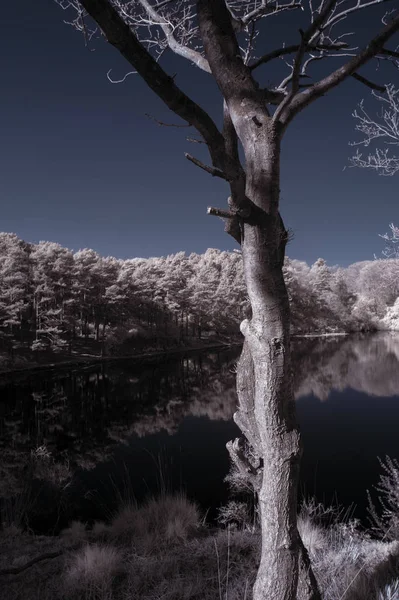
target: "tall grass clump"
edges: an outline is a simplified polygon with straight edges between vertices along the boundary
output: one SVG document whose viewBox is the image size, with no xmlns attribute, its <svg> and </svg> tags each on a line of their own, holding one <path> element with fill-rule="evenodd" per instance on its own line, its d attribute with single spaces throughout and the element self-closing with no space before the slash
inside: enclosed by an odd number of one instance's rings
<svg viewBox="0 0 399 600">
<path fill-rule="evenodd" d="M 79 521 L 72 521 L 69 526 L 69 527 L 61 531 L 60 534 L 65 540 L 77 543 L 81 541 L 85 541 L 87 539 L 87 535 L 86 524 Z"/>
<path fill-rule="evenodd" d="M 181 494 L 164 494 L 157 498 L 150 498 L 142 506 L 132 503 L 119 509 L 109 528 L 110 536 L 124 540 L 128 540 L 141 551 L 145 549 L 150 552 L 156 550 L 158 546 L 178 542 L 186 539 L 197 530 L 200 525 L 200 515 L 197 505 Z"/>
<path fill-rule="evenodd" d="M 339 520 L 343 513 L 331 507 L 327 508 L 312 501 L 304 504 L 298 517 L 298 528 L 303 542 L 309 553 L 310 558 L 322 595 L 323 600 L 385 600 L 383 596 L 379 596 L 395 575 L 398 563 L 397 559 L 399 555 L 399 542 L 387 542 L 383 540 L 372 539 L 370 533 L 361 529 L 359 521 L 347 517 L 347 520 Z"/>
<path fill-rule="evenodd" d="M 122 552 L 114 547 L 94 544 L 92 545 L 87 545 L 79 551 L 75 553 L 68 559 L 64 576 L 64 589 L 63 594 L 66 599 L 73 599 L 77 598 L 87 600 L 113 600 L 113 585 L 115 577 L 123 572 L 123 567 L 124 557 Z"/>
<path fill-rule="evenodd" d="M 368 508 L 373 532 L 384 539 L 391 540 L 399 540 L 399 461 L 386 456 L 383 462 L 379 457 L 378 459 L 383 472 L 380 476 L 378 485 L 374 487 L 379 494 L 378 499 L 380 507 L 380 514 L 378 514 L 378 510 L 373 503 L 369 491 L 368 496 L 369 505 Z"/>
<path fill-rule="evenodd" d="M 245 531 L 233 531 L 229 529 L 199 538 L 195 537 L 170 548 L 164 548 L 161 554 L 142 556 L 135 553 L 130 559 L 129 570 L 123 600 L 143 598 L 150 600 L 218 600 L 250 600 L 260 557 L 260 535 Z"/>
<path fill-rule="evenodd" d="M 396 579 L 390 583 L 385 585 L 383 589 L 380 590 L 378 596 L 378 600 L 398 600 L 399 598 L 399 579 Z"/>
</svg>

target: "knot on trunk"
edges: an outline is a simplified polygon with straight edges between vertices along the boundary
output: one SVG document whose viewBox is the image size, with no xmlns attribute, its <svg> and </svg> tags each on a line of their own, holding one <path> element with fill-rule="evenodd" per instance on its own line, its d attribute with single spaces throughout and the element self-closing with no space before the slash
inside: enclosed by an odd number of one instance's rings
<svg viewBox="0 0 399 600">
<path fill-rule="evenodd" d="M 275 357 L 284 353 L 284 344 L 282 339 L 280 338 L 274 337 L 276 338 L 272 338 L 271 342 L 272 352 Z"/>
<path fill-rule="evenodd" d="M 252 324 L 252 321 L 248 319 L 244 319 L 240 325 L 240 330 L 243 335 L 247 341 L 249 345 L 252 356 L 255 349 L 261 349 L 261 340 L 259 334 L 256 330 Z"/>
<path fill-rule="evenodd" d="M 251 449 L 244 438 L 241 437 L 229 442 L 225 445 L 228 451 L 232 462 L 234 466 L 234 470 L 229 477 L 235 487 L 248 489 L 249 486 L 257 495 L 259 492 L 262 484 L 263 470 L 261 460 L 252 454 Z"/>
</svg>

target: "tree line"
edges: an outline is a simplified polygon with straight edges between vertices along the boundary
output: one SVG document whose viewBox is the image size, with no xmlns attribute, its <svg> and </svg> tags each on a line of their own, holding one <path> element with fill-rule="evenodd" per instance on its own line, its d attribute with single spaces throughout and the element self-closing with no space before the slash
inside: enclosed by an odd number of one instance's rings
<svg viewBox="0 0 399 600">
<path fill-rule="evenodd" d="M 93 250 L 85 249 L 74 252 L 54 242 L 28 243 L 9 233 L 0 233 L 0 344 L 9 354 L 21 347 L 37 350 L 66 351 L 92 343 L 107 353 L 114 353 L 127 348 L 167 347 L 199 339 L 224 339 L 234 337 L 248 306 L 241 253 L 209 249 L 203 254 L 186 254 L 182 252 L 164 257 L 123 259 L 101 256 Z M 351 331 L 394 328 L 399 309 L 395 302 L 399 294 L 399 259 L 362 261 L 345 268 L 328 266 L 321 257 L 311 267 L 305 262 L 285 257 L 283 271 L 291 305 L 291 325 L 293 333 Z"/>
</svg>

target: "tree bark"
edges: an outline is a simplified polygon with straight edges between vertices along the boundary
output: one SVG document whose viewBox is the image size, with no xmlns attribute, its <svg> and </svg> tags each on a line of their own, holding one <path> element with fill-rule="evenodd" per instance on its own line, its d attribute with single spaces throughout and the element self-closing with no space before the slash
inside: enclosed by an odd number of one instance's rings
<svg viewBox="0 0 399 600">
<path fill-rule="evenodd" d="M 295 416 L 295 407 L 291 384 L 291 369 L 289 327 L 290 323 L 288 298 L 282 272 L 285 242 L 279 219 L 272 205 L 278 206 L 278 144 L 268 141 L 268 156 L 257 159 L 256 144 L 252 145 L 251 167 L 247 172 L 247 195 L 256 206 L 255 214 L 242 225 L 242 249 L 246 282 L 253 318 L 242 321 L 241 327 L 252 361 L 253 416 L 256 429 L 251 436 L 257 440 L 262 468 L 261 482 L 258 496 L 262 535 L 261 561 L 254 589 L 254 600 L 277 599 L 285 600 L 297 598 L 299 538 L 296 525 L 298 475 L 301 452 L 300 438 Z M 242 378 L 248 376 L 249 372 L 237 375 Z"/>
<path fill-rule="evenodd" d="M 230 210 L 238 216 L 243 264 L 251 314 L 240 326 L 245 339 L 242 357 L 237 366 L 237 389 L 240 406 L 235 418 L 247 441 L 238 440 L 228 445 L 232 459 L 243 476 L 247 476 L 257 495 L 262 535 L 261 560 L 253 592 L 253 600 L 297 600 L 297 589 L 303 599 L 320 599 L 319 591 L 297 529 L 297 494 L 300 458 L 302 450 L 292 387 L 290 344 L 290 318 L 289 301 L 282 270 L 287 239 L 287 233 L 279 213 L 280 177 L 280 147 L 284 127 L 270 116 L 262 95 L 247 66 L 243 64 L 229 13 L 223 0 L 198 0 L 197 8 L 201 35 L 209 65 L 224 98 L 224 110 L 233 127 L 225 127 L 226 151 L 229 159 L 222 167 L 229 180 L 231 189 Z M 239 163 L 231 148 L 235 132 L 242 145 L 245 157 L 245 175 L 237 167 L 235 177 L 231 174 L 230 165 Z"/>
<path fill-rule="evenodd" d="M 299 579 L 302 598 L 315 599 L 320 597 L 307 555 L 297 531 L 297 491 L 302 447 L 297 423 L 292 385 L 290 343 L 290 320 L 289 301 L 282 270 L 286 240 L 286 232 L 278 212 L 279 178 L 279 138 L 275 131 L 268 129 L 260 149 L 259 139 L 248 145 L 246 154 L 247 160 L 247 195 L 254 204 L 251 216 L 242 223 L 242 251 L 245 275 L 252 316 L 241 323 L 241 330 L 245 338 L 243 355 L 238 365 L 237 384 L 240 409 L 234 418 L 249 442 L 247 457 L 250 463 L 246 468 L 252 475 L 252 479 L 258 498 L 262 535 L 261 561 L 254 589 L 254 600 L 296 600 Z M 271 128 L 270 121 L 264 125 L 265 129 Z"/>
</svg>

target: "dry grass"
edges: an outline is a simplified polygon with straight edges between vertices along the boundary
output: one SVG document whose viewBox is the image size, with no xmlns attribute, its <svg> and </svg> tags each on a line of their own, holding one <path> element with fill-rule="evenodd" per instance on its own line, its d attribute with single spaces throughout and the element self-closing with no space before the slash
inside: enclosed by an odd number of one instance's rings
<svg viewBox="0 0 399 600">
<path fill-rule="evenodd" d="M 113 586 L 114 578 L 123 572 L 124 557 L 122 551 L 114 547 L 95 545 L 87 545 L 78 552 L 74 553 L 68 560 L 64 577 L 65 587 L 64 594 L 67 599 L 78 597 L 87 600 L 92 599 L 101 600 L 112 599 L 113 595 Z"/>
<path fill-rule="evenodd" d="M 200 515 L 197 506 L 181 494 L 170 495 L 163 494 L 158 498 L 151 498 L 143 506 L 139 507 L 135 504 L 130 504 L 120 509 L 109 527 L 109 535 L 120 540 L 129 541 L 141 552 L 150 550 L 158 545 L 164 546 L 176 543 L 186 539 L 198 529 L 200 522 Z"/>
<path fill-rule="evenodd" d="M 207 529 L 203 523 L 197 507 L 181 494 L 163 494 L 158 499 L 152 498 L 140 507 L 131 501 L 121 508 L 109 524 L 97 522 L 89 532 L 83 523 L 73 522 L 63 535 L 53 539 L 59 544 L 83 543 L 79 550 L 68 550 L 60 559 L 44 562 L 37 566 L 35 585 L 34 567 L 2 591 L 13 600 L 165 600 L 251 600 L 253 586 L 259 561 L 261 542 L 259 528 L 243 523 L 241 528 Z M 357 522 L 349 519 L 343 522 L 337 510 L 323 508 L 319 503 L 311 502 L 302 507 L 298 520 L 298 528 L 307 549 L 322 592 L 322 600 L 399 600 L 399 540 L 386 541 L 373 539 L 370 534 L 361 530 Z M 18 564 L 18 557 L 25 560 L 26 535 L 11 529 L 3 539 L 9 544 L 21 537 L 19 553 L 9 554 L 10 563 Z M 242 513 L 242 506 L 230 506 L 225 516 L 238 523 L 237 512 Z"/>
<path fill-rule="evenodd" d="M 399 598 L 399 579 L 396 579 L 390 583 L 385 585 L 379 592 L 378 596 L 378 600 L 398 600 Z"/>
<path fill-rule="evenodd" d="M 86 524 L 78 521 L 72 521 L 68 528 L 61 531 L 60 535 L 67 539 L 69 541 L 76 543 L 81 541 L 85 541 L 87 539 L 87 535 Z"/>
<path fill-rule="evenodd" d="M 260 545 L 260 536 L 246 531 L 219 531 L 214 535 L 209 535 L 201 539 L 197 538 L 184 542 L 167 553 L 142 556 L 135 554 L 130 559 L 128 576 L 122 600 L 128 600 L 132 598 L 172 600 L 250 600 L 255 577 Z"/>
<path fill-rule="evenodd" d="M 323 600 L 385 600 L 382 590 L 386 587 L 394 576 L 398 574 L 399 558 L 399 541 L 385 542 L 381 540 L 372 539 L 368 533 L 361 530 L 356 520 L 351 520 L 344 522 L 338 520 L 334 508 L 325 509 L 320 505 L 309 503 L 301 512 L 298 519 L 298 527 L 304 543 L 308 550 L 312 565 L 322 593 Z M 323 527 L 320 523 L 324 518 L 329 519 L 329 525 Z M 399 600 L 399 596 L 394 599 Z"/>
<path fill-rule="evenodd" d="M 323 528 L 315 524 L 310 518 L 300 514 L 297 523 L 300 536 L 311 557 L 315 557 L 319 555 L 319 553 L 325 550 L 328 545 L 328 538 Z"/>
<path fill-rule="evenodd" d="M 106 539 L 109 535 L 110 537 L 110 527 L 105 523 L 101 521 L 95 521 L 95 523 L 94 523 L 91 531 L 92 535 L 95 539 Z"/>
<path fill-rule="evenodd" d="M 259 533 L 253 534 L 248 531 L 215 530 L 211 531 L 202 526 L 198 507 L 183 496 L 163 494 L 159 499 L 151 498 L 141 507 L 131 503 L 121 508 L 109 526 L 101 523 L 95 524 L 89 538 L 106 538 L 113 541 L 114 546 L 88 545 L 69 559 L 64 581 L 65 585 L 64 598 L 91 600 L 130 600 L 135 597 L 144 600 L 234 600 L 250 600 L 258 561 L 260 542 Z"/>
</svg>

